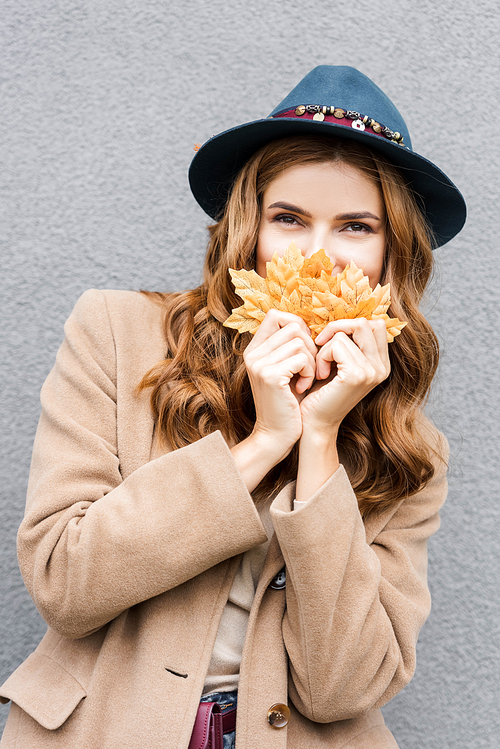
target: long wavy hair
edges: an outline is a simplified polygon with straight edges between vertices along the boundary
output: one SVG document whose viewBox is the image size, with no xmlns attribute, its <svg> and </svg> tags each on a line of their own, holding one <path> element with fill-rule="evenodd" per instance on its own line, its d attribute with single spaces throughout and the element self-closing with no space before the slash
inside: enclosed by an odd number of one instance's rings
<svg viewBox="0 0 500 749">
<path fill-rule="evenodd" d="M 345 141 L 322 137 L 293 137 L 275 141 L 258 150 L 242 168 L 234 184 L 221 219 L 209 228 L 210 236 L 202 284 L 194 290 L 169 294 L 152 293 L 164 306 L 164 331 L 167 356 L 144 376 L 139 389 L 151 389 L 151 405 L 161 440 L 175 450 L 220 429 L 230 446 L 241 441 L 251 433 L 255 420 L 255 408 L 242 354 L 251 337 L 221 325 L 241 301 L 234 292 L 228 269 L 254 269 L 263 194 L 270 183 L 288 167 L 314 163 L 344 163 L 359 169 L 380 189 L 386 208 L 386 252 L 381 283 L 390 282 L 392 299 L 389 314 L 409 323 L 390 346 L 391 371 L 389 377 L 364 398 L 343 420 L 339 434 L 339 450 L 364 517 L 380 512 L 424 487 L 434 473 L 432 451 L 418 429 L 420 413 L 438 364 L 438 343 L 431 327 L 419 310 L 419 303 L 432 271 L 431 238 L 417 199 L 398 170 L 378 154 Z M 297 475 L 298 445 L 263 478 L 253 495 L 257 502 L 271 496 Z"/>
</svg>

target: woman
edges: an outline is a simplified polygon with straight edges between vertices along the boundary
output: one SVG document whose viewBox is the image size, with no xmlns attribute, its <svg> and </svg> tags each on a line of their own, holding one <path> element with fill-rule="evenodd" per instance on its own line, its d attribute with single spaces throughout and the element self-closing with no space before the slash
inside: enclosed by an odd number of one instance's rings
<svg viewBox="0 0 500 749">
<path fill-rule="evenodd" d="M 437 340 L 417 307 L 431 272 L 431 242 L 442 244 L 460 231 L 466 214 L 457 188 L 433 165 L 411 151 L 406 125 L 394 106 L 370 80 L 351 68 L 323 66 L 310 72 L 269 117 L 213 137 L 196 155 L 189 175 L 195 197 L 214 219 L 202 286 L 192 291 L 170 295 L 91 291 L 82 296 L 66 325 L 66 338 L 42 393 L 42 415 L 35 443 L 26 514 L 19 535 L 19 558 L 26 585 L 50 628 L 38 648 L 0 689 L 3 702 L 13 701 L 1 747 L 163 747 L 233 746 L 237 695 L 237 747 L 396 747 L 378 709 L 408 683 L 414 671 L 416 638 L 430 608 L 426 577 L 426 541 L 439 525 L 438 512 L 446 493 L 446 442 L 420 412 L 438 362 Z M 221 325 L 238 303 L 227 268 L 255 268 L 263 277 L 272 252 L 282 253 L 293 239 L 307 257 L 323 246 L 338 272 L 352 259 L 365 270 L 372 284 L 391 281 L 392 313 L 409 323 L 389 349 L 383 323 L 361 319 L 331 322 L 313 343 L 307 325 L 293 314 L 270 311 L 252 339 Z"/>
</svg>

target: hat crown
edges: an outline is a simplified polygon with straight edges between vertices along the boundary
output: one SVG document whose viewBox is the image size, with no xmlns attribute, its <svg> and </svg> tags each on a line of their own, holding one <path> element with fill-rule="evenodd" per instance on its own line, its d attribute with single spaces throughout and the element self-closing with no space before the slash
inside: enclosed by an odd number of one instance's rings
<svg viewBox="0 0 500 749">
<path fill-rule="evenodd" d="M 366 76 L 355 68 L 348 66 L 337 66 L 323 65 L 315 68 L 303 78 L 269 115 L 271 117 L 278 113 L 303 105 L 333 106 L 358 112 L 371 118 L 394 131 L 403 135 L 405 146 L 411 149 L 411 142 L 409 132 L 402 116 L 386 94 Z"/>
</svg>

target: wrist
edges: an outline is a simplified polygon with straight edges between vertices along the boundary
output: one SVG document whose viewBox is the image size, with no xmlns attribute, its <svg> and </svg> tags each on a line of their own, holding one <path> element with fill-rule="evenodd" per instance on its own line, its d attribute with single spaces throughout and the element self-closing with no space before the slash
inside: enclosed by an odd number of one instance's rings
<svg viewBox="0 0 500 749">
<path fill-rule="evenodd" d="M 296 440 L 292 442 L 290 439 L 286 439 L 282 433 L 277 433 L 265 428 L 261 427 L 256 423 L 253 430 L 247 439 L 257 454 L 261 454 L 269 460 L 274 460 L 273 465 L 277 464 L 289 454 Z"/>
<path fill-rule="evenodd" d="M 290 452 L 292 445 L 286 450 L 276 435 L 255 428 L 249 437 L 231 448 L 231 453 L 242 478 L 249 492 L 253 491 L 268 472 Z"/>
<path fill-rule="evenodd" d="M 326 427 L 321 428 L 311 425 L 304 424 L 300 444 L 303 445 L 309 445 L 323 451 L 327 451 L 336 450 L 337 441 L 338 437 L 339 425 L 334 426 L 330 425 Z"/>
<path fill-rule="evenodd" d="M 299 458 L 296 488 L 296 500 L 301 501 L 306 501 L 335 473 L 339 466 L 339 461 L 337 447 L 337 430 L 331 428 L 327 431 L 309 430 L 304 429 L 299 446 Z"/>
</svg>

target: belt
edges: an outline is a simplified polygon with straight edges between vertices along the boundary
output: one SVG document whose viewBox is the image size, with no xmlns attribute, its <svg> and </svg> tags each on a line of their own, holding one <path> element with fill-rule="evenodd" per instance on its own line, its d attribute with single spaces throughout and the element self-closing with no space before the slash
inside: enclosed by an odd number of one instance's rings
<svg viewBox="0 0 500 749">
<path fill-rule="evenodd" d="M 236 724 L 236 714 L 237 708 L 235 707 L 226 712 L 222 713 L 222 718 L 223 732 L 224 734 L 229 733 L 235 730 Z"/>
</svg>

